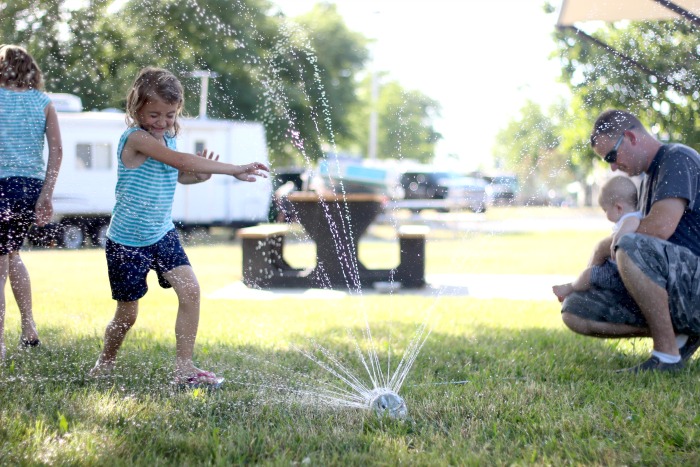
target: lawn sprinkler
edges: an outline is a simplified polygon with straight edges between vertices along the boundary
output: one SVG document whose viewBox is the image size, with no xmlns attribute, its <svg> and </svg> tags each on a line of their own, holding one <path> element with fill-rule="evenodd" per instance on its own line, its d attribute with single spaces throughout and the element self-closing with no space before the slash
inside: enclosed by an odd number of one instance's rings
<svg viewBox="0 0 700 467">
<path fill-rule="evenodd" d="M 407 408 L 404 399 L 388 388 L 377 388 L 372 391 L 372 395 L 369 404 L 369 408 L 373 410 L 379 417 L 387 416 L 391 418 L 404 419 L 407 415 Z"/>
</svg>

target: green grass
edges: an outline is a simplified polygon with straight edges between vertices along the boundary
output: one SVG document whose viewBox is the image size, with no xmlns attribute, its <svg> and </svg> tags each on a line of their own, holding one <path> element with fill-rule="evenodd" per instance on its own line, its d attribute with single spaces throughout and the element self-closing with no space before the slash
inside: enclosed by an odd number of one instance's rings
<svg viewBox="0 0 700 467">
<path fill-rule="evenodd" d="M 140 465 L 259 464 L 362 465 L 645 464 L 692 465 L 700 463 L 700 399 L 695 388 L 699 370 L 696 365 L 677 375 L 618 375 L 613 370 L 637 363 L 649 352 L 648 340 L 608 341 L 578 337 L 562 327 L 557 300 L 521 301 L 439 296 L 364 296 L 327 300 L 210 300 L 206 295 L 240 278 L 241 248 L 233 244 L 187 248 L 203 289 L 202 317 L 196 351 L 196 362 L 225 376 L 228 381 L 218 392 L 176 391 L 170 384 L 174 350 L 175 295 L 150 281 L 151 291 L 141 302 L 140 315 L 121 352 L 115 377 L 95 382 L 84 377 L 100 351 L 103 329 L 113 312 L 102 251 L 30 251 L 22 254 L 34 280 L 36 318 L 45 346 L 31 351 L 18 351 L 19 325 L 17 307 L 8 299 L 6 330 L 9 359 L 0 370 L 0 465 Z M 326 408 L 260 383 L 289 387 L 334 380 L 325 371 L 306 359 L 294 347 L 310 348 L 309 339 L 314 339 L 339 356 L 357 374 L 366 379 L 354 352 L 355 343 L 366 349 L 368 342 L 362 336 L 366 316 L 383 365 L 391 354 L 393 365 L 426 318 L 432 331 L 401 391 L 410 411 L 407 421 L 383 420 L 364 410 Z M 478 235 L 428 242 L 428 273 L 480 273 L 574 274 L 584 265 L 592 246 L 603 233 L 556 232 L 544 234 Z M 388 241 L 362 244 L 361 254 L 383 266 L 397 258 Z M 310 260 L 309 246 L 291 243 L 288 255 L 300 264 Z"/>
</svg>

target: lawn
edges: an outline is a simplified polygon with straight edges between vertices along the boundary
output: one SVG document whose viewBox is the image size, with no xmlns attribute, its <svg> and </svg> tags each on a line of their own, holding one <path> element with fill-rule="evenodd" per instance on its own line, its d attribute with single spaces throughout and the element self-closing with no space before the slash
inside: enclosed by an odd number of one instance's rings
<svg viewBox="0 0 700 467">
<path fill-rule="evenodd" d="M 613 371 L 640 362 L 649 352 L 648 340 L 611 341 L 582 338 L 563 329 L 556 300 L 528 301 L 441 296 L 365 295 L 332 299 L 214 300 L 207 295 L 240 279 L 241 249 L 237 242 L 187 247 L 203 290 L 202 314 L 195 361 L 228 379 L 219 391 L 178 390 L 170 384 L 174 355 L 175 295 L 150 281 L 151 290 L 141 303 L 139 317 L 120 354 L 117 372 L 112 378 L 96 381 L 84 377 L 100 351 L 103 329 L 113 313 L 102 250 L 71 251 L 31 250 L 22 254 L 33 278 L 36 320 L 45 345 L 30 351 L 18 350 L 19 322 L 15 304 L 9 299 L 6 326 L 8 358 L 0 370 L 0 465 L 199 465 L 203 464 L 336 465 L 650 464 L 693 465 L 700 463 L 700 398 L 694 388 L 699 369 L 694 364 L 678 375 L 619 375 Z M 585 263 L 592 246 L 605 232 L 562 231 L 530 234 L 469 234 L 428 241 L 428 273 L 575 274 Z M 317 395 L 340 380 L 301 354 L 320 344 L 363 381 L 369 380 L 355 350 L 376 349 L 382 369 L 390 374 L 424 322 L 431 331 L 400 391 L 408 406 L 407 420 L 381 419 L 368 410 L 330 407 Z M 399 258 L 391 241 L 381 239 L 362 243 L 359 254 L 365 262 L 385 265 Z M 305 265 L 313 255 L 308 244 L 291 242 L 287 251 L 290 261 Z M 369 323 L 372 339 L 368 340 L 365 323 Z"/>
</svg>

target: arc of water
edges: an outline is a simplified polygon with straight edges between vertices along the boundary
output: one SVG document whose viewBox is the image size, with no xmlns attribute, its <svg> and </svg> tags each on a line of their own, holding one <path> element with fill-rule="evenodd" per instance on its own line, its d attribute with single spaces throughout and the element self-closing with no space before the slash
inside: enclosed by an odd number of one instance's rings
<svg viewBox="0 0 700 467">
<path fill-rule="evenodd" d="M 376 373 L 374 365 L 373 360 L 370 355 L 368 358 L 372 364 L 368 364 L 366 359 L 364 353 L 360 347 L 357 339 L 355 338 L 350 329 L 347 329 L 348 332 L 353 340 L 355 348 L 355 351 L 357 355 L 365 369 L 374 387 L 380 387 L 383 380 L 383 378 Z"/>
<path fill-rule="evenodd" d="M 429 329 L 426 333 L 427 325 L 427 318 L 426 318 L 416 332 L 397 367 L 397 368 L 388 385 L 393 391 L 398 393 L 404 382 L 420 351 L 427 340 L 431 332 Z"/>
<path fill-rule="evenodd" d="M 317 350 L 321 351 L 324 356 L 330 360 L 330 365 L 318 358 L 310 352 L 295 346 L 298 351 L 324 369 L 338 378 L 359 393 L 362 394 L 370 392 L 369 388 L 346 368 L 338 359 L 322 346 L 313 342 L 312 343 Z"/>
<path fill-rule="evenodd" d="M 294 374 L 302 379 L 299 383 L 313 389 L 308 391 L 311 394 L 315 394 L 320 395 L 319 390 L 333 396 L 357 402 L 365 401 L 365 397 L 356 388 L 352 387 L 355 392 L 349 390 L 332 383 L 316 379 L 311 379 L 310 375 L 300 373 L 283 365 L 263 359 L 257 356 L 238 352 L 238 354 L 263 366 L 271 366 L 287 374 Z M 251 374 L 266 382 L 263 384 L 260 383 L 254 384 L 260 387 L 264 387 L 278 389 L 282 389 L 300 394 L 300 390 L 291 387 L 287 384 L 272 385 L 269 381 L 274 377 L 281 380 L 282 377 L 269 374 L 257 371 L 248 371 L 247 374 Z M 288 376 L 285 376 L 284 382 L 289 383 Z M 239 384 L 252 385 L 252 384 L 239 382 Z M 309 358 L 306 354 L 305 357 Z M 293 346 L 297 351 L 297 348 Z"/>
<path fill-rule="evenodd" d="M 239 381 L 233 381 L 240 385 L 259 388 L 271 389 L 307 397 L 313 400 L 319 400 L 323 402 L 332 404 L 336 406 L 342 406 L 354 408 L 366 408 L 366 403 L 365 399 L 352 394 L 350 398 L 344 398 L 330 391 L 320 392 L 316 389 L 301 389 L 291 388 L 287 386 L 268 383 L 250 383 Z"/>
</svg>

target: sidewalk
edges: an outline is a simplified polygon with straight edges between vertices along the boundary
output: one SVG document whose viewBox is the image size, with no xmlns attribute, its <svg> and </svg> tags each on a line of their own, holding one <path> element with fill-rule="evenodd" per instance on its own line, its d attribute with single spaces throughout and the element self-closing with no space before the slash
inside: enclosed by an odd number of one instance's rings
<svg viewBox="0 0 700 467">
<path fill-rule="evenodd" d="M 444 297 L 460 296 L 485 299 L 492 298 L 500 298 L 518 300 L 556 300 L 551 289 L 552 285 L 571 281 L 574 277 L 557 275 L 475 274 L 453 275 L 449 274 L 427 275 L 428 286 L 420 289 L 400 289 L 392 292 L 380 291 L 373 288 L 363 288 L 361 292 L 362 296 L 385 295 Z M 247 288 L 240 280 L 207 295 L 208 299 L 235 300 L 320 299 L 326 300 L 344 298 L 351 295 L 348 290 L 302 289 L 275 289 L 263 290 Z"/>
</svg>

